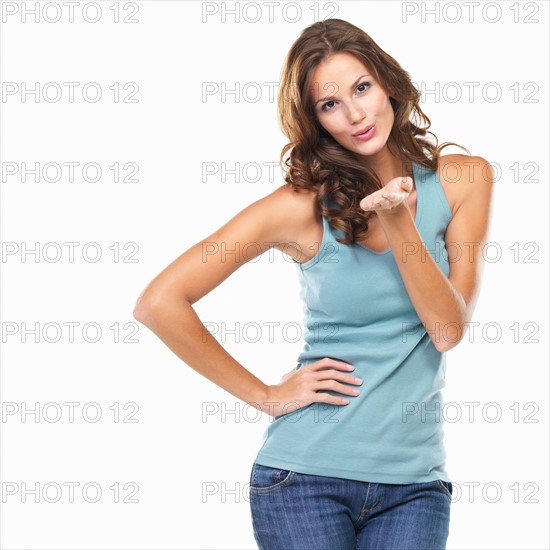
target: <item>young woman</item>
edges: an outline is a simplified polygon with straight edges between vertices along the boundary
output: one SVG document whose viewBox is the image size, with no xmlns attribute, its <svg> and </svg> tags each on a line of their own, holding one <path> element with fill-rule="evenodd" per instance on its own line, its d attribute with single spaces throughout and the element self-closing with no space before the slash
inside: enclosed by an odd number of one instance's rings
<svg viewBox="0 0 550 550">
<path fill-rule="evenodd" d="M 406 71 L 362 30 L 341 19 L 330 19 L 307 26 L 289 50 L 282 73 L 278 101 L 281 128 L 289 139 L 279 159 L 287 152 L 285 184 L 241 211 L 210 236 L 191 247 L 159 274 L 140 295 L 133 316 L 152 330 L 189 366 L 236 397 L 273 417 L 250 473 L 250 501 L 254 535 L 260 548 L 278 550 L 445 549 L 449 528 L 452 485 L 445 468 L 441 390 L 445 385 L 445 353 L 461 341 L 477 300 L 482 268 L 480 252 L 487 236 L 493 179 L 491 167 L 482 157 L 457 154 L 440 156 L 441 147 L 424 138 L 431 123 L 419 107 L 420 95 Z M 273 246 L 289 254 L 296 263 L 305 305 L 305 346 L 294 369 L 284 375 L 279 384 L 266 385 L 236 361 L 206 329 L 191 306 L 251 258 L 249 254 L 232 262 L 215 253 L 203 258 L 203 245 L 214 243 L 249 252 L 253 241 L 261 254 Z"/>
</svg>

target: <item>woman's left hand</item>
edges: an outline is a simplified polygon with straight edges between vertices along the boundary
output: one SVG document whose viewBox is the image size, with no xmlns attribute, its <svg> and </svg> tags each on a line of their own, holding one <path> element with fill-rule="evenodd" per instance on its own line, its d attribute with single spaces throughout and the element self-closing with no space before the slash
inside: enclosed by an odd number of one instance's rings
<svg viewBox="0 0 550 550">
<path fill-rule="evenodd" d="M 394 213 L 402 204 L 406 202 L 413 187 L 413 181 L 411 177 L 398 177 L 391 180 L 382 188 L 373 193 L 368 195 L 360 201 L 360 206 L 363 210 L 387 213 Z"/>
</svg>

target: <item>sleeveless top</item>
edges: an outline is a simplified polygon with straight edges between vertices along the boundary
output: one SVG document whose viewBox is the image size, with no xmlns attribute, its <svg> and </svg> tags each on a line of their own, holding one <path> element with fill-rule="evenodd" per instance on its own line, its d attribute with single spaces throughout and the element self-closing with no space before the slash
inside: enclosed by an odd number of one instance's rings
<svg viewBox="0 0 550 550">
<path fill-rule="evenodd" d="M 300 283 L 300 296 L 304 305 L 304 347 L 297 359 L 295 370 L 325 357 L 343 361 L 355 366 L 354 371 L 343 371 L 362 378 L 362 385 L 346 384 L 362 391 L 357 397 L 323 389 L 317 391 L 349 399 L 348 405 L 314 403 L 297 410 L 295 405 L 279 416 L 271 417 L 255 460 L 258 464 L 303 473 L 370 482 L 402 484 L 426 482 L 436 480 L 451 481 L 446 473 L 441 390 L 445 387 L 445 353 L 437 350 L 416 313 L 403 282 L 391 248 L 378 253 L 360 244 L 346 245 L 335 241 L 344 233 L 331 227 L 323 215 L 323 238 L 316 256 L 302 264 L 295 262 Z M 417 196 L 415 223 L 429 253 L 445 275 L 449 277 L 449 263 L 444 238 L 452 213 L 437 173 L 413 162 L 413 175 Z"/>
</svg>

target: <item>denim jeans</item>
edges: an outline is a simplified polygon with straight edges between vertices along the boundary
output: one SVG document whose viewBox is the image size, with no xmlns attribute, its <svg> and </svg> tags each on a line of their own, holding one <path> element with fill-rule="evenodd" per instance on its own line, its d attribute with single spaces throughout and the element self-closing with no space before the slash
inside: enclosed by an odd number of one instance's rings
<svg viewBox="0 0 550 550">
<path fill-rule="evenodd" d="M 254 536 L 260 550 L 445 550 L 449 530 L 452 483 L 441 480 L 408 484 L 394 484 L 367 482 L 324 476 L 306 474 L 265 466 L 254 462 L 251 470 L 249 496 Z"/>
</svg>

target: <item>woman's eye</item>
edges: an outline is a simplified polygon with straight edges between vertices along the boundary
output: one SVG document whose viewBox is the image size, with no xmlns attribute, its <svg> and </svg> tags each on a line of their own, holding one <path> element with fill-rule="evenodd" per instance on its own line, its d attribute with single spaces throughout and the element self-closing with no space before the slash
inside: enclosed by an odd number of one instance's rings
<svg viewBox="0 0 550 550">
<path fill-rule="evenodd" d="M 324 111 L 330 110 L 330 108 L 327 108 L 327 106 L 334 103 L 334 101 L 330 101 L 322 105 L 321 110 Z M 363 82 L 357 86 L 357 89 L 361 88 L 363 86 L 367 86 L 367 89 L 373 85 L 369 82 L 365 81 L 366 82 Z M 358 90 L 361 91 L 365 91 L 363 88 L 362 90 Z"/>
</svg>

